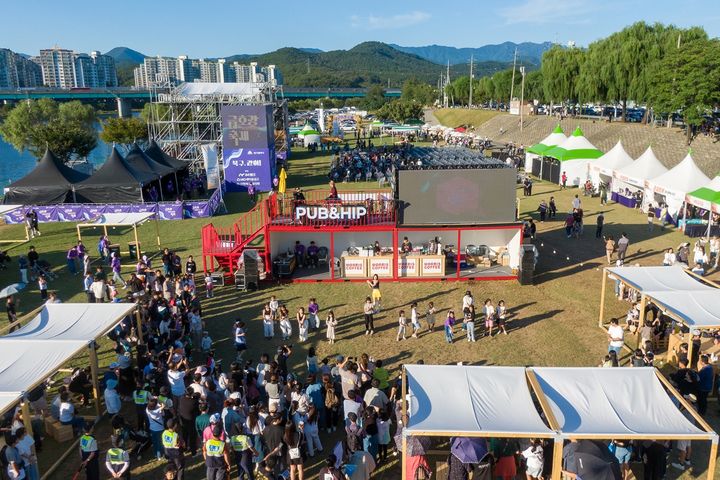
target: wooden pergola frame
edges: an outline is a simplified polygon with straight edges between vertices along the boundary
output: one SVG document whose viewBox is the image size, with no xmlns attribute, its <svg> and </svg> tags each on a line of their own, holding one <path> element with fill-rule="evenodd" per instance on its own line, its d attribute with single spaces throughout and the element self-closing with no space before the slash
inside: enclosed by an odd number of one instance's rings
<svg viewBox="0 0 720 480">
<path fill-rule="evenodd" d="M 562 459 L 564 440 L 608 440 L 608 434 L 570 434 L 562 433 L 562 428 L 559 424 L 551 408 L 534 371 L 527 368 L 525 370 L 527 381 L 539 403 L 549 427 L 552 432 L 548 434 L 495 432 L 486 431 L 478 432 L 464 432 L 460 435 L 464 437 L 526 438 L 553 438 L 553 460 L 551 480 L 560 480 L 562 475 Z M 645 434 L 631 434 L 623 433 L 620 437 L 632 440 L 711 440 L 711 445 L 708 463 L 707 478 L 714 478 L 716 467 L 718 448 L 718 435 L 712 428 L 695 410 L 668 380 L 655 368 L 654 373 L 670 394 L 690 413 L 697 423 L 708 435 L 702 436 L 685 434 L 667 435 Z M 429 436 L 446 437 L 459 436 L 458 432 L 441 431 L 415 431 L 411 433 L 406 433 L 408 423 L 407 406 L 407 374 L 403 366 L 401 384 L 403 429 L 402 436 L 402 479 L 407 480 L 407 467 L 406 463 L 407 449 L 407 437 L 411 435 L 416 436 Z"/>
<path fill-rule="evenodd" d="M 109 333 L 127 315 L 121 315 L 115 319 L 108 328 L 104 330 L 93 338 L 58 365 L 58 368 L 70 360 L 76 357 L 88 349 L 90 364 L 96 417 L 95 424 L 100 418 L 102 413 L 101 408 L 101 393 L 99 387 L 99 369 L 97 351 L 97 340 Z M 33 435 L 29 403 L 23 399 L 25 394 L 45 382 L 47 377 L 45 376 L 27 387 L 23 392 L 20 402 L 24 425 L 28 434 Z M 41 478 L 48 479 L 70 453 L 75 450 L 79 441 L 78 437 L 46 472 Z M 0 334 L 15 326 L 19 326 L 26 320 L 30 320 L 42 311 L 45 305 L 42 305 L 20 319 L 0 329 Z M 138 344 L 143 344 L 142 327 L 142 321 L 139 309 L 136 304 L 134 309 L 135 323 L 134 327 L 137 331 Z M 4 409 L 0 409 L 0 416 L 16 406 L 16 403 Z M 46 340 L 50 343 L 54 340 Z"/>
<path fill-rule="evenodd" d="M 707 330 L 720 329 L 720 325 L 706 325 L 700 326 L 690 325 L 683 319 L 669 310 L 668 306 L 648 294 L 638 290 L 640 294 L 640 308 L 638 324 L 639 328 L 645 325 L 645 311 L 649 301 L 665 310 L 664 314 L 669 316 L 676 320 L 690 329 Z M 605 297 L 607 286 L 607 279 L 612 274 L 608 272 L 608 267 L 604 267 L 601 288 L 599 316 L 598 325 L 601 329 L 606 330 L 604 319 L 605 309 Z M 720 289 L 720 284 L 696 274 L 689 269 L 685 269 L 686 273 L 696 278 L 700 281 L 713 286 Z M 688 342 L 688 358 L 692 358 L 693 352 L 693 346 L 692 342 Z M 667 351 L 667 359 L 669 362 L 671 352 Z M 623 284 L 622 279 L 617 279 Z M 638 341 L 641 339 L 638 334 Z M 625 345 L 625 348 L 630 348 Z"/>
<path fill-rule="evenodd" d="M 130 223 L 106 223 L 102 224 L 94 223 L 81 223 L 76 225 L 78 240 L 82 242 L 81 228 L 97 228 L 102 227 L 105 236 L 108 236 L 108 227 L 130 227 L 133 229 L 138 259 L 142 256 L 138 233 L 138 226 L 143 224 L 152 219 L 154 220 L 156 229 L 156 243 L 159 248 L 161 245 L 158 221 L 158 215 L 154 213 L 154 216 L 145 219 L 141 221 Z"/>
</svg>

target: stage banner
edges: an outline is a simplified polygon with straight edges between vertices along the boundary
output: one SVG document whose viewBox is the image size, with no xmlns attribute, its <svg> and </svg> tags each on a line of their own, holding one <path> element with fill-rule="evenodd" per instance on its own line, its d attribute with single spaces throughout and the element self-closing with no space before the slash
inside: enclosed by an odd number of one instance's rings
<svg viewBox="0 0 720 480">
<path fill-rule="evenodd" d="M 25 216 L 28 210 L 27 208 L 19 208 L 10 212 L 9 212 L 4 215 L 4 220 L 6 224 L 19 224 L 24 222 Z"/>
<path fill-rule="evenodd" d="M 257 190 L 266 191 L 271 190 L 275 163 L 272 115 L 272 105 L 226 105 L 221 108 L 221 113 L 223 132 L 223 160 L 226 190 L 229 192 L 246 191 L 248 185 L 253 184 Z"/>
<path fill-rule="evenodd" d="M 39 222 L 54 222 L 58 221 L 57 209 L 57 205 L 51 205 L 47 206 L 38 206 L 33 208 L 37 214 Z"/>
<path fill-rule="evenodd" d="M 106 204 L 104 213 L 132 213 L 132 204 Z"/>
<path fill-rule="evenodd" d="M 217 145 L 213 144 L 203 144 L 201 148 L 207 180 L 207 189 L 210 190 L 219 188 L 220 184 L 220 173 L 217 149 Z"/>
<path fill-rule="evenodd" d="M 131 213 L 157 213 L 158 209 L 158 204 L 152 203 L 141 203 L 139 204 L 131 204 Z"/>
<path fill-rule="evenodd" d="M 86 220 L 91 220 L 95 219 L 99 217 L 106 212 L 107 204 L 85 204 L 84 212 L 84 216 Z"/>
</svg>

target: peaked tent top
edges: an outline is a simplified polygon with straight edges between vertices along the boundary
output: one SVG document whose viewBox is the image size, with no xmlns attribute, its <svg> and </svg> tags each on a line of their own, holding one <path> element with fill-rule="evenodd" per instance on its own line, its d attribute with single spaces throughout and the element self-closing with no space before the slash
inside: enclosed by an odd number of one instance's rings
<svg viewBox="0 0 720 480">
<path fill-rule="evenodd" d="M 689 152 L 684 159 L 674 167 L 658 177 L 649 180 L 655 190 L 686 193 L 693 191 L 709 183 L 710 179 L 697 167 Z"/>
<path fill-rule="evenodd" d="M 645 152 L 632 163 L 625 167 L 615 170 L 615 176 L 621 180 L 632 184 L 641 185 L 646 181 L 659 176 L 668 171 L 668 170 L 656 157 L 651 147 L 648 147 Z"/>
<path fill-rule="evenodd" d="M 612 172 L 614 170 L 619 169 L 631 164 L 633 161 L 632 157 L 626 152 L 622 145 L 621 140 L 618 140 L 615 146 L 609 151 L 590 164 L 591 167 L 599 170 Z"/>
<path fill-rule="evenodd" d="M 551 148 L 560 144 L 564 142 L 567 138 L 562 129 L 559 123 L 551 133 L 540 142 L 528 148 L 527 152 L 536 154 L 541 155 Z"/>
<path fill-rule="evenodd" d="M 175 169 L 158 162 L 153 159 L 144 153 L 137 144 L 133 144 L 125 159 L 127 163 L 138 170 L 154 174 L 159 177 L 161 177 L 175 172 Z"/>
<path fill-rule="evenodd" d="M 554 158 L 562 162 L 572 160 L 589 160 L 598 158 L 602 156 L 603 152 L 597 149 L 583 134 L 581 129 L 577 127 L 570 137 L 560 144 L 544 152 L 544 155 Z"/>
<path fill-rule="evenodd" d="M 176 170 L 184 169 L 188 167 L 188 163 L 173 157 L 164 152 L 160 146 L 152 139 L 144 152 L 144 153 L 157 162 L 163 164 Z"/>
<path fill-rule="evenodd" d="M 148 184 L 158 179 L 156 174 L 140 171 L 128 164 L 119 152 L 114 146 L 111 154 L 103 165 L 89 178 L 79 184 L 81 186 L 106 186 Z"/>
<path fill-rule="evenodd" d="M 73 184 L 79 182 L 88 178 L 88 175 L 67 166 L 48 149 L 46 149 L 45 153 L 33 170 L 22 178 L 9 185 L 9 188 L 16 187 L 44 187 L 48 186 L 57 187 L 62 185 Z"/>
</svg>

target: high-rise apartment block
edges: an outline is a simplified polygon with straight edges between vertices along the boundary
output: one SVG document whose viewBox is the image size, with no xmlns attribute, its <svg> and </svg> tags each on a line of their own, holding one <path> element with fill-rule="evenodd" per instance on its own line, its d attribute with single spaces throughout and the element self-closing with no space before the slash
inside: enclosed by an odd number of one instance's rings
<svg viewBox="0 0 720 480">
<path fill-rule="evenodd" d="M 163 83 L 167 81 L 172 83 L 191 82 L 222 83 L 262 83 L 269 82 L 275 85 L 282 85 L 283 81 L 282 76 L 278 68 L 274 64 L 263 68 L 254 62 L 249 65 L 244 65 L 237 62 L 230 64 L 224 59 L 190 59 L 186 56 L 172 57 L 146 57 L 144 63 L 135 68 L 134 75 L 136 88 L 147 88 L 154 84 Z"/>
<path fill-rule="evenodd" d="M 118 86 L 115 63 L 113 58 L 95 51 L 90 54 L 78 53 L 71 50 L 55 48 L 41 50 L 39 59 L 42 72 L 43 84 L 48 87 L 55 88 L 105 88 Z"/>
<path fill-rule="evenodd" d="M 42 75 L 40 66 L 29 59 L 8 49 L 0 48 L 0 88 L 10 89 L 23 88 L 32 88 L 42 86 Z"/>
</svg>

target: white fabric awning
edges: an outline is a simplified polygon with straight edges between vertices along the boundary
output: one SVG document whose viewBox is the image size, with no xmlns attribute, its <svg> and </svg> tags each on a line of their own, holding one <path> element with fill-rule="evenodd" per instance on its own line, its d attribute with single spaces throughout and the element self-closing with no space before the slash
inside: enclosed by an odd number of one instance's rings
<svg viewBox="0 0 720 480">
<path fill-rule="evenodd" d="M 606 269 L 615 277 L 619 279 L 633 288 L 644 293 L 651 291 L 655 292 L 662 291 L 693 291 L 702 290 L 713 291 L 717 289 L 700 282 L 690 275 L 680 266 L 650 266 L 648 267 L 615 267 Z"/>
<path fill-rule="evenodd" d="M 128 226 L 138 225 L 155 216 L 155 213 L 145 212 L 139 213 L 106 213 L 101 215 L 98 219 L 93 222 L 94 225 L 105 225 Z"/>
<path fill-rule="evenodd" d="M 651 298 L 654 303 L 663 308 L 690 327 L 709 328 L 720 328 L 720 289 L 714 288 L 708 290 L 692 291 L 652 291 L 646 292 L 646 295 Z"/>
<path fill-rule="evenodd" d="M 49 342 L 42 340 L 32 340 L 22 341 L 0 338 L 0 394 L 5 402 L 17 400 L 17 392 L 25 392 L 38 383 L 53 374 L 67 361 L 88 345 L 87 341 L 77 340 Z M 6 411 L 13 404 L 0 404 L 0 412 Z"/>
<path fill-rule="evenodd" d="M 23 208 L 23 205 L 1 205 L 0 203 L 0 215 L 4 215 L 19 208 Z"/>
<path fill-rule="evenodd" d="M 89 341 L 103 335 L 113 328 L 124 317 L 129 314 L 135 309 L 136 305 L 131 303 L 112 303 L 98 304 L 76 303 L 65 303 L 63 304 L 49 304 L 44 306 L 42 311 L 20 329 L 6 335 L 2 339 L 11 339 L 20 340 L 24 339 L 39 340 L 78 340 Z"/>
<path fill-rule="evenodd" d="M 574 437 L 613 439 L 652 438 L 713 438 L 715 434 L 702 431 L 689 421 L 672 401 L 664 389 L 653 368 L 555 368 L 535 367 L 532 368 L 558 422 L 563 436 L 567 438 Z"/>
<path fill-rule="evenodd" d="M 628 184 L 638 187 L 644 187 L 645 181 L 660 176 L 669 170 L 659 161 L 650 147 L 648 148 L 637 160 L 625 167 L 615 170 L 613 176 L 619 180 Z"/>
<path fill-rule="evenodd" d="M 623 147 L 620 139 L 613 148 L 602 156 L 597 159 L 590 162 L 589 166 L 591 174 L 592 175 L 594 171 L 596 175 L 600 174 L 612 176 L 614 170 L 620 169 L 632 164 L 633 160 L 627 153 Z"/>
<path fill-rule="evenodd" d="M 409 420 L 406 432 L 410 434 L 439 435 L 444 434 L 465 436 L 482 435 L 525 434 L 529 436 L 548 436 L 552 433 L 539 416 L 530 395 L 524 367 L 487 367 L 465 366 L 407 365 L 406 372 L 410 399 Z"/>
</svg>

